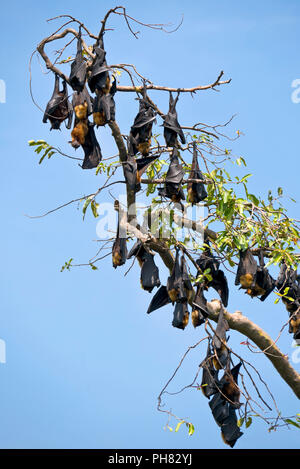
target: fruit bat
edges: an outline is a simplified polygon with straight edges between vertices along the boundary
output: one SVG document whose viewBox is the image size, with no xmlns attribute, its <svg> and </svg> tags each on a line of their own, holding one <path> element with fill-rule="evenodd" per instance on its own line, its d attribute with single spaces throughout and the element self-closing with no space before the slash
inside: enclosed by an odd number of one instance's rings
<svg viewBox="0 0 300 469">
<path fill-rule="evenodd" d="M 168 278 L 167 283 L 167 291 L 170 299 L 172 303 L 177 302 L 182 302 L 182 303 L 187 301 L 187 297 L 181 266 L 179 260 L 179 248 L 176 248 L 176 252 L 174 265 L 171 274 Z"/>
<path fill-rule="evenodd" d="M 69 78 L 69 83 L 73 90 L 80 92 L 82 91 L 85 85 L 87 69 L 87 64 L 84 58 L 82 53 L 81 32 L 81 28 L 80 26 L 78 35 L 77 46 L 77 53 L 75 59 L 71 65 L 71 72 Z"/>
<path fill-rule="evenodd" d="M 115 105 L 114 96 L 117 90 L 116 79 L 114 80 L 111 87 L 109 93 L 106 94 L 102 92 L 98 92 L 94 100 L 93 109 L 93 114 L 94 122 L 97 127 L 103 126 L 109 122 L 115 120 Z"/>
<path fill-rule="evenodd" d="M 240 258 L 239 262 L 236 276 L 235 281 L 235 286 L 240 284 L 242 289 L 250 290 L 255 287 L 257 270 L 258 268 L 257 263 L 254 258 L 249 248 L 243 251 L 240 251 Z"/>
<path fill-rule="evenodd" d="M 228 414 L 228 415 L 224 420 L 221 426 L 221 435 L 224 442 L 226 444 L 233 448 L 236 442 L 243 434 L 237 424 L 237 418 L 235 410 L 230 404 L 227 404 L 229 409 Z"/>
<path fill-rule="evenodd" d="M 119 212 L 118 214 L 118 224 L 117 233 L 112 249 L 112 257 L 113 267 L 116 268 L 125 264 L 127 257 L 127 251 L 126 238 L 120 237 L 119 222 Z"/>
<path fill-rule="evenodd" d="M 212 343 L 215 354 L 213 358 L 213 362 L 215 369 L 219 370 L 219 369 L 223 368 L 227 365 L 229 357 L 229 352 L 227 347 L 226 336 L 226 332 L 230 329 L 227 321 L 224 317 L 224 310 L 222 306 L 218 318 L 217 328 L 212 340 Z"/>
<path fill-rule="evenodd" d="M 215 370 L 212 363 L 213 355 L 211 350 L 210 343 L 208 343 L 207 355 L 204 361 L 201 365 L 203 369 L 202 375 L 201 388 L 202 392 L 205 397 L 209 398 L 218 392 L 218 370 Z"/>
<path fill-rule="evenodd" d="M 228 399 L 229 403 L 235 408 L 239 408 L 241 405 L 239 401 L 240 397 L 240 391 L 238 387 L 238 379 L 239 371 L 241 366 L 241 363 L 235 366 L 230 370 L 228 366 L 227 366 L 223 376 L 219 383 L 219 387 L 222 393 L 222 399 Z"/>
<path fill-rule="evenodd" d="M 203 182 L 189 182 L 187 188 L 189 198 L 189 202 L 193 205 L 198 203 L 202 201 L 207 197 L 207 193 Z M 198 179 L 204 181 L 204 177 L 202 173 L 199 168 L 197 153 L 197 146 L 195 141 L 193 144 L 193 156 L 192 165 L 189 177 L 191 179 Z"/>
<path fill-rule="evenodd" d="M 139 111 L 135 118 L 134 122 L 131 128 L 130 134 L 132 138 L 134 155 L 139 152 L 144 156 L 148 156 L 151 144 L 152 130 L 153 123 L 156 119 L 156 114 L 151 106 L 147 100 L 146 86 L 145 83 L 142 92 L 143 97 L 139 101 Z"/>
<path fill-rule="evenodd" d="M 220 393 L 218 393 L 210 400 L 209 405 L 212 411 L 213 416 L 216 422 L 221 428 L 221 435 L 224 443 L 233 448 L 238 438 L 240 438 L 243 434 L 240 430 L 237 424 L 237 419 L 236 412 L 234 406 L 233 406 L 223 399 Z"/>
<path fill-rule="evenodd" d="M 80 145 L 84 145 L 86 137 L 89 131 L 89 124 L 88 119 L 82 120 L 75 119 L 75 124 L 73 129 L 71 133 L 71 138 L 72 138 L 71 142 L 70 142 L 73 148 L 77 149 Z"/>
<path fill-rule="evenodd" d="M 280 270 L 279 275 L 276 281 L 276 286 L 280 294 L 284 294 L 285 289 L 288 288 L 286 296 L 288 297 L 283 296 L 282 300 L 286 307 L 287 311 L 291 314 L 295 313 L 298 309 L 300 305 L 300 291 L 299 284 L 297 280 L 297 271 L 291 268 L 288 268 L 286 264 L 282 263 Z"/>
<path fill-rule="evenodd" d="M 164 124 L 163 122 L 164 130 L 164 136 L 166 143 L 166 147 L 175 147 L 177 143 L 177 136 L 178 134 L 182 143 L 183 144 L 187 143 L 186 142 L 184 134 L 179 124 L 176 109 L 176 105 L 179 98 L 179 92 L 175 100 L 173 97 L 172 92 L 170 92 L 169 105 L 169 109 L 168 113 L 164 118 Z"/>
<path fill-rule="evenodd" d="M 263 302 L 274 289 L 276 284 L 274 280 L 265 267 L 262 249 L 259 253 L 259 267 L 257 264 L 249 248 L 244 251 L 240 251 L 240 260 L 235 281 L 235 285 L 241 284 L 240 288 L 245 289 L 247 294 L 253 298 L 260 296 L 260 300 Z"/>
<path fill-rule="evenodd" d="M 167 287 L 163 285 L 162 284 L 153 297 L 149 305 L 147 312 L 147 314 L 149 314 L 154 311 L 172 302 L 168 294 Z"/>
<path fill-rule="evenodd" d="M 173 319 L 172 323 L 173 327 L 179 328 L 183 330 L 184 330 L 186 326 L 188 323 L 189 317 L 189 313 L 188 309 L 187 304 L 186 302 L 176 302 L 176 303 L 173 315 Z"/>
<path fill-rule="evenodd" d="M 213 255 L 211 251 L 209 241 L 205 233 L 204 236 L 204 243 L 205 247 L 199 259 L 196 260 L 196 263 L 200 270 L 203 272 L 208 269 L 210 269 L 210 274 L 212 277 L 216 276 L 217 272 L 218 272 L 220 263 Z"/>
<path fill-rule="evenodd" d="M 195 328 L 203 324 L 208 316 L 208 313 L 206 305 L 207 305 L 207 301 L 203 293 L 204 286 L 200 284 L 199 284 L 197 288 L 197 290 L 195 298 L 193 302 L 192 319 L 192 323 Z"/>
<path fill-rule="evenodd" d="M 104 49 L 103 37 L 101 37 L 99 41 L 99 47 L 95 47 L 94 50 L 95 58 L 92 65 L 90 75 L 88 81 L 89 87 L 92 93 L 96 92 L 97 94 L 100 90 L 104 95 L 108 93 L 110 86 L 110 80 L 108 71 L 109 69 L 106 62 L 106 52 Z"/>
<path fill-rule="evenodd" d="M 187 299 L 187 300 L 190 304 L 194 298 L 195 294 L 189 275 L 187 269 L 186 265 L 186 261 L 184 255 L 182 255 L 181 260 L 181 269 L 182 277 L 183 281 Z"/>
<path fill-rule="evenodd" d="M 68 118 L 66 126 L 69 130 L 70 129 L 72 122 L 73 113 L 71 105 L 68 99 L 68 94 L 66 81 L 63 81 L 63 90 L 59 92 L 59 76 L 55 73 L 55 79 L 54 90 L 51 98 L 47 105 L 43 118 L 43 123 L 45 123 L 49 120 L 51 124 L 50 130 L 55 129 L 55 130 L 60 129 L 60 124 Z"/>
<path fill-rule="evenodd" d="M 154 255 L 148 252 L 145 248 L 139 239 L 134 245 L 128 254 L 127 259 L 129 259 L 134 256 L 137 258 L 141 269 L 140 283 L 142 288 L 147 291 L 152 292 L 153 288 L 160 286 L 159 274 L 159 270 L 154 261 Z"/>
<path fill-rule="evenodd" d="M 300 296 L 299 277 L 294 269 L 288 268 L 286 264 L 282 263 L 280 270 L 279 275 L 276 281 L 276 286 L 280 294 L 284 294 L 285 289 L 288 288 L 287 295 L 282 297 L 282 300 L 286 308 L 290 315 L 289 332 L 294 334 L 294 339 L 296 340 L 300 339 Z"/>
<path fill-rule="evenodd" d="M 152 162 L 153 162 L 157 159 L 159 155 L 149 156 L 136 159 L 129 151 L 127 157 L 127 161 L 123 165 L 124 176 L 127 184 L 130 189 L 136 193 L 140 191 L 141 187 L 140 182 L 142 174 L 145 172 Z"/>
<path fill-rule="evenodd" d="M 101 150 L 98 142 L 95 135 L 93 123 L 88 122 L 88 130 L 85 139 L 84 143 L 82 145 L 84 152 L 84 160 L 82 165 L 82 169 L 91 169 L 97 167 L 102 158 Z"/>
<path fill-rule="evenodd" d="M 293 338 L 296 340 L 300 340 L 300 314 L 299 310 L 296 314 L 296 312 L 291 314 L 290 316 L 289 331 L 289 332 L 294 334 Z M 300 306 L 299 302 L 298 305 L 298 311 L 300 307 Z"/>
<path fill-rule="evenodd" d="M 226 307 L 228 304 L 229 291 L 228 284 L 226 277 L 223 271 L 219 269 L 220 262 L 214 257 L 209 246 L 209 241 L 205 240 L 206 246 L 200 257 L 196 262 L 200 270 L 203 272 L 208 269 L 210 269 L 209 275 L 211 276 L 211 280 L 206 279 L 205 281 L 204 288 L 207 289 L 211 287 L 215 289 L 219 295 L 221 299 L 224 306 Z"/>
<path fill-rule="evenodd" d="M 143 257 L 143 261 L 141 271 L 141 287 L 145 290 L 151 293 L 154 287 L 160 287 L 159 273 L 159 269 L 154 262 L 154 255 L 146 251 Z"/>
<path fill-rule="evenodd" d="M 181 164 L 179 162 L 178 156 L 179 154 L 177 148 L 174 148 L 171 158 L 170 164 L 166 175 L 165 184 L 163 188 L 159 188 L 158 192 L 160 196 L 170 198 L 174 202 L 180 202 L 181 200 L 185 200 L 185 196 L 183 191 L 181 185 L 184 175 L 184 171 Z"/>
<path fill-rule="evenodd" d="M 84 87 L 82 91 L 76 91 L 73 93 L 72 104 L 75 114 L 75 116 L 78 122 L 79 121 L 86 120 L 88 117 L 92 112 L 92 105 L 91 98 L 88 92 L 86 87 Z"/>
<path fill-rule="evenodd" d="M 269 273 L 269 272 L 265 267 L 264 259 L 262 250 L 260 250 L 259 255 L 259 265 L 256 276 L 256 283 L 253 289 L 249 293 L 251 297 L 262 295 L 260 297 L 260 301 L 264 301 L 274 289 L 276 285 L 275 281 Z"/>
</svg>

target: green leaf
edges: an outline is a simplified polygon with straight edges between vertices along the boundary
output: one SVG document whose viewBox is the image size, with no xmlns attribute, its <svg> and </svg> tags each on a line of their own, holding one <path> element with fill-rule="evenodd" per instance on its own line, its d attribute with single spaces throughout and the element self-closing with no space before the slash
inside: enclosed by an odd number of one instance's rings
<svg viewBox="0 0 300 469">
<path fill-rule="evenodd" d="M 253 418 L 249 417 L 246 422 L 246 428 L 249 428 L 252 423 L 252 419 Z"/>
<path fill-rule="evenodd" d="M 237 421 L 237 426 L 240 427 L 242 426 L 244 422 L 244 418 L 243 417 L 241 418 Z"/>
<path fill-rule="evenodd" d="M 296 422 L 290 419 L 285 419 L 285 422 L 294 426 L 295 426 L 295 427 L 300 429 L 300 424 L 299 424 Z"/>
<path fill-rule="evenodd" d="M 188 423 L 188 429 L 189 427 L 188 435 L 191 436 L 192 436 L 195 430 L 194 425 L 192 423 Z"/>
<path fill-rule="evenodd" d="M 185 421 L 180 421 L 177 425 L 175 429 L 175 432 L 179 432 L 178 431 L 180 427 L 184 422 Z"/>
<path fill-rule="evenodd" d="M 90 198 L 87 198 L 83 206 L 82 213 L 83 211 L 83 220 L 84 220 L 86 212 L 86 211 L 88 207 L 92 201 L 93 200 L 89 197 Z"/>
<path fill-rule="evenodd" d="M 278 196 L 282 196 L 283 192 L 283 191 L 282 187 L 278 187 L 277 191 L 278 195 Z"/>
</svg>

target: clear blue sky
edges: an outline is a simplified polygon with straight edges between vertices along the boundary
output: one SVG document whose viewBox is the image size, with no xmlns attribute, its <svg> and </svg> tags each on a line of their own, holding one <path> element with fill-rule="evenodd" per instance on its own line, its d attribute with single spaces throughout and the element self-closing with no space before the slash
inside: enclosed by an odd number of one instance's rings
<svg viewBox="0 0 300 469">
<path fill-rule="evenodd" d="M 71 161 L 57 156 L 39 166 L 37 157 L 27 145 L 27 140 L 43 138 L 69 152 L 66 131 L 49 134 L 49 127 L 42 124 L 40 111 L 32 104 L 29 93 L 28 60 L 39 40 L 56 29 L 56 24 L 46 24 L 47 18 L 66 13 L 82 19 L 91 30 L 98 31 L 100 20 L 114 2 L 91 0 L 85 4 L 76 0 L 41 2 L 29 0 L 5 2 L 1 8 L 1 25 L 0 76 L 7 84 L 7 103 L 0 104 L 2 169 L 0 178 L 2 195 L 0 336 L 7 344 L 7 364 L 0 364 L 0 448 L 224 448 L 223 444 L 204 397 L 195 391 L 172 398 L 166 403 L 175 413 L 192 421 L 196 430 L 191 438 L 183 427 L 177 434 L 164 431 L 165 417 L 156 411 L 156 398 L 188 346 L 196 342 L 204 331 L 190 327 L 183 332 L 171 326 L 172 308 L 165 308 L 149 316 L 145 314 L 151 296 L 140 289 L 137 266 L 124 278 L 125 269 L 112 270 L 110 258 L 102 262 L 96 272 L 84 268 L 60 273 L 61 264 L 72 256 L 78 262 L 85 262 L 96 252 L 96 222 L 89 214 L 83 224 L 81 211 L 72 206 L 40 220 L 29 220 L 24 213 L 37 214 L 92 191 L 101 185 L 102 177 L 83 171 Z M 124 1 L 129 14 L 148 22 L 177 22 L 184 12 L 184 22 L 179 31 L 172 35 L 141 29 L 139 42 L 131 36 L 120 18 L 113 18 L 110 23 L 116 30 L 107 34 L 106 46 L 110 63 L 135 63 L 140 71 L 155 82 L 176 87 L 211 83 L 222 68 L 232 83 L 216 92 L 199 93 L 193 100 L 190 96 L 181 97 L 178 109 L 186 124 L 197 122 L 222 123 L 233 114 L 238 114 L 230 130 L 240 129 L 246 135 L 231 145 L 235 153 L 247 158 L 249 172 L 254 174 L 250 183 L 251 189 L 266 197 L 268 189 L 282 186 L 285 193 L 299 201 L 299 138 L 300 106 L 291 102 L 292 81 L 300 77 L 299 39 L 300 5 L 296 0 L 238 2 L 231 0 L 214 2 L 173 0 L 144 2 Z M 275 336 L 288 315 L 282 305 L 275 306 L 272 297 L 263 304 L 247 298 L 232 286 L 228 311 L 239 309 Z M 240 344 L 242 337 L 232 331 L 230 341 L 243 356 L 253 359 L 269 384 L 284 415 L 292 415 L 300 411 L 299 402 L 264 357 L 249 355 Z M 299 448 L 299 430 L 282 430 L 269 434 L 264 424 L 255 422 L 237 443 L 236 448 Z M 44 75 L 35 60 L 33 70 L 33 86 L 38 102 L 45 106 L 53 80 Z M 123 130 L 127 132 L 135 114 L 136 104 L 128 104 L 131 96 L 117 96 L 117 115 Z M 190 381 L 204 353 L 204 349 L 195 351 L 184 367 L 173 389 Z M 108 130 L 104 130 L 101 142 L 105 157 L 116 153 Z M 282 350 L 292 356 L 291 336 L 285 332 L 279 343 Z M 295 217 L 298 205 L 287 203 Z M 103 193 L 98 201 L 106 202 L 108 195 Z"/>
</svg>

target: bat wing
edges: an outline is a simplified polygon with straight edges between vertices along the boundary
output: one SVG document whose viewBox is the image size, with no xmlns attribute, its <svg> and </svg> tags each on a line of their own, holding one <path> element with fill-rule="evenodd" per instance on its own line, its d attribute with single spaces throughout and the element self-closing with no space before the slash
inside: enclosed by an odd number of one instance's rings
<svg viewBox="0 0 300 469">
<path fill-rule="evenodd" d="M 87 66 L 86 62 L 83 57 L 82 52 L 81 37 L 81 33 L 80 31 L 77 43 L 77 53 L 75 59 L 71 65 L 71 70 L 69 78 L 69 83 L 73 90 L 82 91 L 85 85 L 86 78 Z"/>
<path fill-rule="evenodd" d="M 221 426 L 229 416 L 229 406 L 227 402 L 223 400 L 220 394 L 221 393 L 218 393 L 210 400 L 209 405 L 211 409 L 213 417 L 218 425 Z"/>
<path fill-rule="evenodd" d="M 186 302 L 182 303 L 177 302 L 174 309 L 172 325 L 177 328 L 184 330 L 188 322 L 189 318 L 189 314 L 187 304 Z"/>
<path fill-rule="evenodd" d="M 141 270 L 141 285 L 143 289 L 151 293 L 154 287 L 159 287 L 160 285 L 159 274 L 159 270 L 157 266 L 155 265 L 154 261 L 154 257 L 152 254 L 145 252 L 145 254 L 143 257 L 143 262 Z"/>
<path fill-rule="evenodd" d="M 203 293 L 203 287 L 202 285 L 198 285 L 196 295 L 192 305 L 193 305 L 192 316 L 192 322 L 195 328 L 203 324 L 208 316 L 209 315 L 207 309 L 207 301 Z"/>
<path fill-rule="evenodd" d="M 182 302 L 182 303 L 187 301 L 187 297 L 186 292 L 184 286 L 184 282 L 183 278 L 180 264 L 179 259 L 179 249 L 176 249 L 175 263 L 174 264 L 171 275 L 168 277 L 167 284 L 167 290 L 172 303 L 177 302 Z"/>
<path fill-rule="evenodd" d="M 237 419 L 235 409 L 231 406 L 229 404 L 229 414 L 227 418 L 226 418 L 221 426 L 221 431 L 223 440 L 227 444 L 232 448 L 233 448 L 236 442 L 243 434 L 240 430 L 237 424 Z"/>
<path fill-rule="evenodd" d="M 104 49 L 100 47 L 97 47 L 93 50 L 96 56 L 93 64 L 91 70 L 90 76 L 88 80 L 89 87 L 91 92 L 95 92 L 96 89 L 100 90 L 105 87 L 108 76 L 108 70 L 110 69 L 107 65 L 105 58 L 106 58 L 106 53 Z"/>
<path fill-rule="evenodd" d="M 82 147 L 84 151 L 84 160 L 82 165 L 82 169 L 91 169 L 97 167 L 102 158 L 101 150 L 98 142 L 96 138 L 93 125 L 89 123 L 88 132 L 86 136 L 85 141 Z"/>
<path fill-rule="evenodd" d="M 140 158 L 136 160 L 139 177 L 147 170 L 151 163 L 153 163 L 159 156 L 160 155 L 156 155 L 152 156 Z"/>
<path fill-rule="evenodd" d="M 127 184 L 131 190 L 136 191 L 137 179 L 137 164 L 136 160 L 134 156 L 128 155 L 128 159 L 127 159 L 126 163 L 123 164 L 123 170 L 125 179 Z"/>
<path fill-rule="evenodd" d="M 229 291 L 227 280 L 225 275 L 223 271 L 219 270 L 218 270 L 216 274 L 214 275 L 212 280 L 208 285 L 215 289 L 218 293 L 221 299 L 224 306 L 227 307 L 228 303 Z"/>
<path fill-rule="evenodd" d="M 153 297 L 149 305 L 147 312 L 147 314 L 149 314 L 154 311 L 170 303 L 171 303 L 166 286 L 161 285 Z"/>
</svg>

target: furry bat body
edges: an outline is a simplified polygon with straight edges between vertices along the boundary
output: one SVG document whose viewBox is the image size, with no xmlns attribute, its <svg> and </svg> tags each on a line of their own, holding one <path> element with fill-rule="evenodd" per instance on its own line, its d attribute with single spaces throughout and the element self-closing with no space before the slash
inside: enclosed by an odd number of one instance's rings
<svg viewBox="0 0 300 469">
<path fill-rule="evenodd" d="M 182 144 L 186 143 L 185 137 L 179 123 L 178 124 L 178 119 L 176 110 L 176 106 L 179 96 L 179 92 L 175 100 L 172 94 L 170 91 L 169 106 L 169 110 L 167 115 L 165 116 L 163 125 L 164 127 L 164 136 L 166 143 L 166 147 L 173 147 L 177 146 L 177 136 L 179 136 Z"/>
<path fill-rule="evenodd" d="M 189 200 L 193 205 L 198 203 L 202 201 L 207 197 L 207 193 L 203 182 L 189 182 L 187 188 Z M 204 181 L 203 175 L 199 168 L 197 153 L 197 145 L 195 141 L 193 144 L 193 156 L 192 165 L 189 177 L 191 179 L 198 179 Z"/>
<path fill-rule="evenodd" d="M 97 127 L 103 126 L 109 122 L 115 120 L 115 105 L 114 96 L 117 89 L 116 80 L 114 80 L 110 89 L 109 93 L 106 94 L 101 92 L 98 92 L 94 100 L 93 111 L 94 122 Z"/>
<path fill-rule="evenodd" d="M 134 155 L 139 152 L 144 156 L 148 155 L 150 150 L 152 133 L 152 127 L 154 122 L 156 118 L 156 114 L 150 105 L 147 99 L 146 87 L 144 86 L 142 93 L 144 97 L 138 101 L 140 101 L 138 114 L 136 116 L 130 132 L 131 137 L 133 146 L 133 153 Z"/>
<path fill-rule="evenodd" d="M 87 69 L 87 64 L 83 56 L 82 50 L 81 35 L 81 26 L 79 29 L 79 34 L 77 42 L 77 51 L 75 59 L 71 65 L 71 72 L 69 78 L 69 83 L 74 91 L 81 92 L 85 86 Z"/>
<path fill-rule="evenodd" d="M 178 156 L 178 152 L 177 148 L 174 148 L 171 158 L 170 164 L 166 175 L 165 184 L 163 188 L 159 188 L 158 192 L 160 196 L 170 198 L 174 202 L 179 204 L 181 200 L 185 200 L 185 196 L 183 191 L 181 185 L 184 175 L 184 171 L 181 164 L 179 162 Z"/>
<path fill-rule="evenodd" d="M 72 107 L 68 99 L 67 83 L 63 80 L 63 90 L 59 92 L 59 76 L 55 74 L 55 79 L 54 90 L 52 96 L 47 105 L 43 118 L 43 123 L 46 123 L 48 119 L 51 124 L 50 130 L 55 129 L 55 130 L 60 129 L 60 126 L 63 121 L 67 120 L 66 128 L 70 129 L 72 122 L 73 112 Z"/>
</svg>

